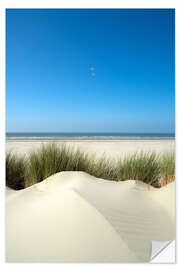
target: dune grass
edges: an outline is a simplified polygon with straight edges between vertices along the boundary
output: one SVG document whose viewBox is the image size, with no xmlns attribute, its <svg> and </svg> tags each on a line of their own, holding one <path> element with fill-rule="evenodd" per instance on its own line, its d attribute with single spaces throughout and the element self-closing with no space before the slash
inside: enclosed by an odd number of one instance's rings
<svg viewBox="0 0 180 270">
<path fill-rule="evenodd" d="M 25 185 L 26 187 L 36 183 L 40 182 L 46 178 L 58 172 L 65 171 L 87 171 L 90 166 L 90 159 L 86 153 L 82 152 L 78 149 L 74 150 L 63 145 L 60 149 L 54 144 L 50 144 L 45 146 L 43 145 L 39 150 L 31 152 L 29 156 L 28 166 L 27 167 L 25 177 Z"/>
<path fill-rule="evenodd" d="M 104 154 L 103 156 L 97 159 L 95 155 L 93 156 L 94 155 L 89 156 L 89 163 L 90 165 L 87 170 L 84 170 L 88 173 L 96 177 L 104 179 L 117 181 L 116 164 L 116 162 L 112 159 L 106 158 L 108 157 Z"/>
<path fill-rule="evenodd" d="M 148 152 L 140 152 L 138 153 L 134 153 L 134 154 L 130 156 L 126 156 L 124 159 L 120 159 L 118 162 L 117 167 L 117 173 L 118 181 L 123 181 L 128 179 L 139 180 L 140 180 L 148 184 L 154 185 L 155 186 L 159 186 L 160 170 L 159 162 L 157 154 L 153 152 L 152 153 Z"/>
<path fill-rule="evenodd" d="M 95 155 L 90 155 L 77 148 L 71 148 L 64 145 L 60 147 L 53 143 L 44 145 L 36 151 L 30 153 L 27 159 L 8 153 L 6 157 L 6 185 L 14 189 L 20 189 L 25 188 L 42 181 L 48 177 L 58 172 L 65 171 L 84 171 L 96 177 L 116 181 L 122 181 L 130 179 L 135 180 L 139 180 L 157 187 L 162 186 L 174 180 L 175 178 L 175 162 L 173 153 L 160 156 L 152 152 L 141 152 L 121 158 L 117 160 L 107 158 L 105 155 L 98 159 L 97 159 Z"/>
<path fill-rule="evenodd" d="M 27 167 L 26 161 L 24 157 L 19 157 L 9 152 L 6 156 L 6 185 L 11 188 L 17 190 L 25 188 L 25 175 L 26 165 Z"/>
<path fill-rule="evenodd" d="M 161 160 L 160 166 L 161 174 L 161 186 L 167 185 L 169 183 L 175 180 L 175 156 L 174 152 L 169 152 L 171 153 L 166 153 L 162 155 Z"/>
</svg>

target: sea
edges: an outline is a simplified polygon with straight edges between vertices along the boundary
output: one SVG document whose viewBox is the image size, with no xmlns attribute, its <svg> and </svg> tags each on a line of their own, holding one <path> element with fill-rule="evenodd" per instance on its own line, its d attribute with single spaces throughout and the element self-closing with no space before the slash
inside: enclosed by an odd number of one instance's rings
<svg viewBox="0 0 180 270">
<path fill-rule="evenodd" d="M 75 133 L 55 132 L 57 133 L 51 132 L 53 133 L 46 132 L 48 133 L 38 133 L 40 132 L 34 133 L 21 133 L 7 132 L 6 135 L 6 139 L 9 140 L 174 140 L 175 138 L 175 134 L 173 133 L 94 133 L 96 132 L 87 133 L 83 132 Z"/>
</svg>

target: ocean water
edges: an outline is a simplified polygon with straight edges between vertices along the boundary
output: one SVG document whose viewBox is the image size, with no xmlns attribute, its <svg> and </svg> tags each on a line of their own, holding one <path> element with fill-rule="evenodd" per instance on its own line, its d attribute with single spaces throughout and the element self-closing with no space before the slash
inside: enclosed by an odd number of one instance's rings
<svg viewBox="0 0 180 270">
<path fill-rule="evenodd" d="M 9 140 L 59 140 L 99 140 L 131 140 L 129 139 L 136 140 L 174 140 L 175 138 L 175 134 L 173 133 L 11 133 L 7 132 L 6 135 L 6 139 Z"/>
</svg>

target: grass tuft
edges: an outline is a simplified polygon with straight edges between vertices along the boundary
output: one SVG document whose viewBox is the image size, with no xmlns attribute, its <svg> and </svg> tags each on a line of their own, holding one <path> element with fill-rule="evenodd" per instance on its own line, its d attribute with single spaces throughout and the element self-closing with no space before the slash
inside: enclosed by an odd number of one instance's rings
<svg viewBox="0 0 180 270">
<path fill-rule="evenodd" d="M 89 173 L 94 176 L 100 178 L 108 180 L 112 180 L 117 181 L 116 164 L 116 162 L 112 159 L 108 159 L 104 154 L 101 158 L 97 159 L 94 156 L 94 160 L 93 158 L 91 158 L 91 162 L 92 166 L 91 171 Z"/>
<path fill-rule="evenodd" d="M 175 180 L 175 156 L 174 152 L 169 152 L 171 153 L 166 153 L 162 155 L 161 160 L 160 166 L 161 174 L 161 186 L 167 185 L 169 183 Z"/>
<path fill-rule="evenodd" d="M 11 152 L 6 155 L 6 185 L 11 188 L 17 190 L 25 188 L 25 175 L 26 161 L 24 157 L 19 157 L 16 155 L 11 153 Z"/>
<path fill-rule="evenodd" d="M 118 162 L 117 167 L 117 173 L 118 181 L 123 181 L 128 179 L 139 180 L 151 185 L 155 186 L 159 186 L 160 170 L 157 154 L 153 153 L 155 152 L 150 153 L 146 153 L 140 152 L 141 153 L 136 153 L 130 156 L 126 156 L 124 159 L 120 159 Z"/>
<path fill-rule="evenodd" d="M 83 152 L 78 149 L 69 148 L 64 145 L 59 148 L 53 143 L 45 146 L 43 145 L 39 150 L 31 152 L 29 156 L 29 160 L 25 178 L 26 182 L 25 186 L 27 187 L 36 183 L 40 182 L 50 176 L 58 172 L 65 171 L 84 171 L 89 172 L 91 167 L 90 160 L 87 154 Z"/>
<path fill-rule="evenodd" d="M 139 180 L 152 185 L 158 187 L 168 184 L 170 182 L 175 180 L 175 160 L 174 153 L 165 154 L 160 156 L 153 152 L 143 152 L 135 153 L 124 158 L 119 158 L 118 160 L 112 159 L 108 159 L 105 155 L 98 159 L 94 155 L 90 155 L 77 148 L 71 148 L 64 145 L 58 147 L 55 143 L 51 143 L 43 146 L 37 150 L 30 153 L 27 159 L 23 157 L 19 157 L 10 153 L 6 154 L 6 185 L 14 189 L 20 189 L 25 188 L 42 181 L 48 177 L 58 172 L 65 171 L 84 171 L 96 177 L 114 181 Z"/>
</svg>

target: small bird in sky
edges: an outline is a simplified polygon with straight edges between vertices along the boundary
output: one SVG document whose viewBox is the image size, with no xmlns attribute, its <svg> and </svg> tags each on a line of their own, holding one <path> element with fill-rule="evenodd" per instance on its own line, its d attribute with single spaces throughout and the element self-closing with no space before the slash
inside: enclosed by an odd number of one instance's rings
<svg viewBox="0 0 180 270">
<path fill-rule="evenodd" d="M 96 68 L 92 67 L 89 69 L 93 72 L 95 69 Z"/>
<path fill-rule="evenodd" d="M 90 68 L 90 69 L 92 77 L 95 77 L 96 76 L 95 72 L 95 68 L 93 67 Z"/>
</svg>

